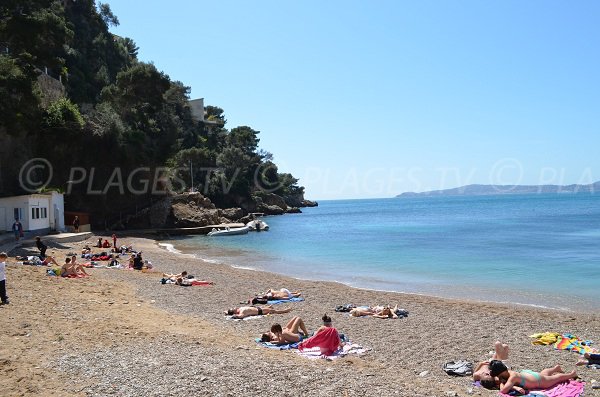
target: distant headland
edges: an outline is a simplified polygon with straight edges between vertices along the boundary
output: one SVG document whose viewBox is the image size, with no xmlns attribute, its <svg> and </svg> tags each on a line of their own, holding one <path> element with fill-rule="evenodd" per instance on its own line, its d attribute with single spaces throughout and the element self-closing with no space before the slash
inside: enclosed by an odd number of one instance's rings
<svg viewBox="0 0 600 397">
<path fill-rule="evenodd" d="M 530 194 L 555 193 L 591 193 L 600 192 L 600 181 L 590 184 L 552 185 L 494 185 L 472 184 L 450 189 L 436 190 L 424 192 L 405 192 L 396 196 L 397 197 L 435 196 L 463 196 L 486 195 Z"/>
</svg>

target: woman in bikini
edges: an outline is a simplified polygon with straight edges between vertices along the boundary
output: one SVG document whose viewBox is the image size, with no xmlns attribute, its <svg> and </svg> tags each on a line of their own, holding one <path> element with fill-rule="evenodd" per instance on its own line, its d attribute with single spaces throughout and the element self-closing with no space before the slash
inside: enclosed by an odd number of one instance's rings
<svg viewBox="0 0 600 397">
<path fill-rule="evenodd" d="M 270 342 L 276 344 L 284 344 L 300 342 L 303 338 L 307 336 L 308 332 L 303 321 L 299 316 L 295 316 L 282 328 L 280 324 L 274 324 L 271 328 L 270 332 L 264 333 L 260 339 L 264 342 Z M 299 334 L 301 329 L 303 335 Z"/>
<path fill-rule="evenodd" d="M 522 394 L 526 394 L 527 390 L 546 389 L 568 380 L 578 378 L 575 370 L 565 374 L 560 365 L 537 372 L 529 370 L 524 370 L 518 371 L 508 370 L 506 366 L 499 361 L 492 361 L 490 364 L 490 375 L 483 376 L 481 380 L 481 385 L 487 388 L 494 389 L 499 388 L 501 393 L 508 393 L 513 390 L 515 390 Z"/>
<path fill-rule="evenodd" d="M 289 290 L 285 288 L 281 288 L 280 290 L 270 289 L 267 291 L 265 295 L 267 296 L 268 300 L 286 300 L 294 298 L 300 297 L 301 293 L 299 292 L 292 292 Z"/>
</svg>

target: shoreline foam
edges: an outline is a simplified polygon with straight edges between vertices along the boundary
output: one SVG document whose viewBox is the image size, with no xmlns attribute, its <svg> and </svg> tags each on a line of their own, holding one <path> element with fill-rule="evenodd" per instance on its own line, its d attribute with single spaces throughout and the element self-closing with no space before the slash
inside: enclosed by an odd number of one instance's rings
<svg viewBox="0 0 600 397">
<path fill-rule="evenodd" d="M 358 285 L 351 281 L 337 279 L 315 278 L 299 275 L 291 275 L 274 271 L 270 269 L 262 269 L 250 266 L 238 265 L 221 260 L 204 258 L 194 253 L 187 253 L 176 248 L 174 244 L 168 243 L 160 243 L 159 246 L 170 246 L 171 250 L 166 247 L 167 251 L 195 258 L 211 264 L 217 264 L 237 269 L 269 273 L 292 278 L 303 281 L 316 282 L 334 282 L 351 288 L 369 291 L 413 295 L 443 299 L 478 302 L 488 304 L 513 305 L 535 308 L 562 311 L 566 312 L 575 311 L 582 314 L 595 312 L 597 308 L 590 302 L 583 308 L 573 308 L 560 305 L 554 306 L 530 302 L 514 301 L 506 301 L 498 299 L 484 299 L 482 296 L 483 291 L 478 290 L 479 293 L 475 293 L 475 289 L 464 286 L 460 286 L 474 293 L 469 295 L 453 295 L 449 293 L 445 294 L 436 294 L 432 291 L 423 292 L 419 292 L 407 290 L 397 290 Z M 495 289 L 497 296 L 500 296 L 500 289 Z M 562 297 L 565 301 L 572 297 Z M 525 298 L 525 295 L 518 295 L 514 295 Z M 581 298 L 579 303 L 585 302 Z M 377 282 L 379 279 L 374 279 L 373 281 Z"/>
</svg>

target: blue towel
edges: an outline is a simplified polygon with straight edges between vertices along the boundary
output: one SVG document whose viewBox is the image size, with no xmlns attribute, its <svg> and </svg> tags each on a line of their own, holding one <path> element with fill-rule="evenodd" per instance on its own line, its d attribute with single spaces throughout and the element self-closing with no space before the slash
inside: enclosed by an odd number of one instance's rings
<svg viewBox="0 0 600 397">
<path fill-rule="evenodd" d="M 299 342 L 289 344 L 285 344 L 279 345 L 268 342 L 262 342 L 260 338 L 256 338 L 255 341 L 260 345 L 267 348 L 279 350 L 284 350 L 297 349 L 299 344 Z"/>
<path fill-rule="evenodd" d="M 268 304 L 276 304 L 290 302 L 297 302 L 304 301 L 304 298 L 300 297 L 294 297 L 294 298 L 283 300 L 270 300 L 269 299 Z"/>
</svg>

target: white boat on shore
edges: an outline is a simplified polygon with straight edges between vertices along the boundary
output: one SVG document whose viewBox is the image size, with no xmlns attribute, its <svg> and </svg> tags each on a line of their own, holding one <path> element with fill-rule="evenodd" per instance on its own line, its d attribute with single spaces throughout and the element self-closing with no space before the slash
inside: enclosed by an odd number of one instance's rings
<svg viewBox="0 0 600 397">
<path fill-rule="evenodd" d="M 208 234 L 208 236 L 217 236 L 238 235 L 247 234 L 250 229 L 247 225 L 242 227 L 234 228 L 227 227 L 218 229 L 217 228 L 213 228 Z"/>
<path fill-rule="evenodd" d="M 253 220 L 246 223 L 246 226 L 250 228 L 250 231 L 265 231 L 269 230 L 269 225 L 261 219 L 258 217 L 265 215 L 262 213 L 253 213 L 252 212 Z"/>
</svg>

